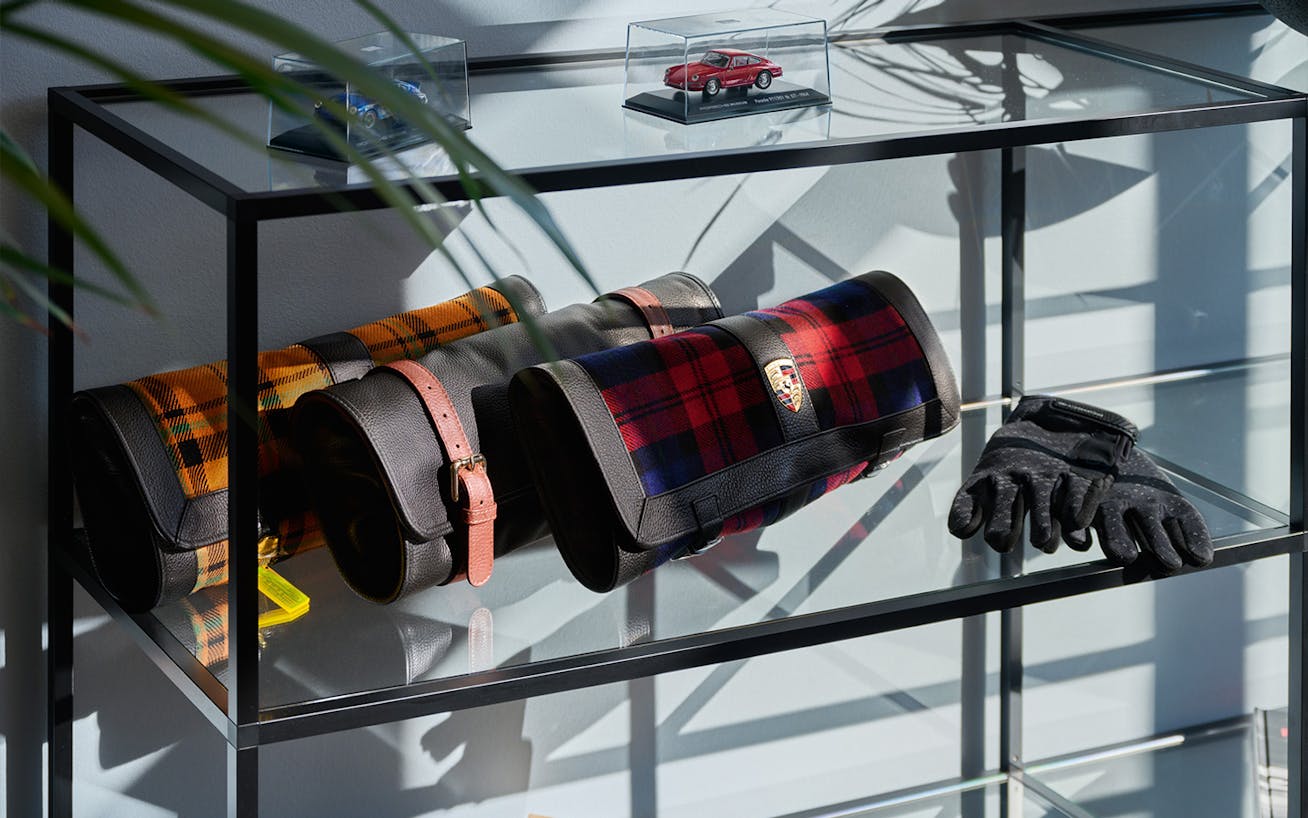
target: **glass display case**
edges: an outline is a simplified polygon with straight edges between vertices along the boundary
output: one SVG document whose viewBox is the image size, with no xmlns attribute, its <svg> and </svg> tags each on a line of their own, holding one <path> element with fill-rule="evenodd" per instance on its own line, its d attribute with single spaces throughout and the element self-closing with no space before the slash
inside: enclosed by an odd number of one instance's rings
<svg viewBox="0 0 1308 818">
<path fill-rule="evenodd" d="M 628 27 L 624 97 L 626 108 L 687 124 L 780 110 L 831 103 L 826 21 L 768 8 L 670 18 L 632 23 Z"/>
<path fill-rule="evenodd" d="M 991 296 L 975 274 L 984 260 L 966 241 L 956 298 L 927 308 L 944 329 L 967 391 L 961 432 L 913 450 L 877 477 L 828 497 L 756 538 L 728 540 L 702 559 L 674 564 L 614 595 L 595 597 L 571 580 L 549 543 L 514 554 L 514 564 L 483 589 L 435 588 L 396 609 L 371 605 L 347 592 L 323 550 L 284 563 L 285 576 L 314 599 L 310 616 L 265 629 L 257 618 L 253 433 L 231 444 L 247 454 L 234 486 L 232 584 L 151 614 L 128 615 L 93 580 L 68 501 L 52 503 L 50 601 L 51 780 L 69 782 L 72 774 L 73 583 L 85 588 L 226 741 L 228 795 L 238 815 L 258 812 L 259 755 L 275 745 L 372 726 L 619 684 L 943 622 L 997 624 L 996 673 L 975 660 L 976 640 L 960 638 L 960 712 L 992 688 L 998 698 L 998 727 L 960 715 L 959 743 L 980 760 L 964 782 L 856 803 L 823 804 L 801 814 L 906 814 L 975 800 L 978 815 L 1083 815 L 1077 803 L 1119 797 L 1108 779 L 1087 785 L 1082 772 L 1161 769 L 1180 755 L 1244 760 L 1246 734 L 1225 731 L 1207 743 L 1132 745 L 1132 757 L 1084 756 L 1037 768 L 1024 760 L 1048 756 L 1021 743 L 1039 673 L 1024 673 L 1032 620 L 1024 637 L 1023 607 L 1162 579 L 1073 550 L 998 556 L 976 542 L 961 544 L 946 535 L 948 499 L 1011 403 L 1032 388 L 1073 396 L 1127 415 L 1147 429 L 1143 444 L 1206 518 L 1217 548 L 1215 568 L 1256 564 L 1288 554 L 1296 605 L 1287 628 L 1302 633 L 1308 355 L 1307 181 L 1308 105 L 1303 94 L 1034 23 L 1014 22 L 843 38 L 830 49 L 841 78 L 836 105 L 686 129 L 612 105 L 622 83 L 630 110 L 635 95 L 662 94 L 674 103 L 663 118 L 686 123 L 692 96 L 703 120 L 746 113 L 760 93 L 792 80 L 828 97 L 825 23 L 809 20 L 816 62 L 804 63 L 795 15 L 769 11 L 632 24 L 626 69 L 612 55 L 476 64 L 470 77 L 479 105 L 478 145 L 541 193 L 641 188 L 710 177 L 858 167 L 881 160 L 993 152 L 993 243 Z M 1128 304 L 1147 336 L 1203 340 L 1206 316 L 1229 302 L 1243 314 L 1247 299 L 1222 260 L 1169 272 L 1165 288 L 1105 277 L 1054 290 L 1069 256 L 1111 244 L 1152 250 L 1154 223 L 1142 224 L 1148 239 L 1073 243 L 1049 227 L 1065 214 L 1099 210 L 1104 190 L 1152 191 L 1127 169 L 1070 152 L 1041 147 L 1076 143 L 1091 152 L 1109 138 L 1174 136 L 1159 153 L 1185 159 L 1177 146 L 1234 125 L 1268 121 L 1282 128 L 1290 146 L 1287 201 L 1278 239 L 1259 243 L 1294 248 L 1275 307 L 1259 313 L 1279 345 L 1235 361 L 1195 342 L 1155 357 L 1152 343 L 1107 354 L 1100 368 L 1067 368 L 1058 356 L 1104 336 L 1102 313 L 1068 333 L 1070 305 Z M 198 126 L 120 87 L 51 90 L 51 174 L 72 187 L 74 131 L 96 135 L 196 197 L 227 221 L 228 357 L 252 362 L 261 318 L 259 225 L 389 206 L 355 167 L 287 177 L 269 173 L 269 153 L 222 134 L 197 137 Z M 747 86 L 735 113 L 703 111 L 704 92 L 666 87 L 662 75 L 709 50 L 730 46 L 783 66 L 781 77 Z M 56 326 L 50 342 L 50 493 L 70 501 L 63 408 L 74 386 L 74 338 Z M 258 139 L 267 109 L 238 77 L 207 80 L 193 101 Z M 879 209 L 890 228 L 912 227 L 909 208 L 850 182 L 857 195 L 827 195 L 823 218 L 865 232 Z M 453 202 L 467 193 L 433 145 L 400 156 L 387 175 L 419 174 Z M 73 239 L 54 225 L 50 262 L 73 270 Z M 230 411 L 255 412 L 256 383 L 234 380 Z M 1202 207 L 1226 180 L 1209 176 L 1197 194 L 1180 185 L 1170 193 Z M 839 264 L 787 237 L 820 270 Z M 1195 210 L 1168 209 L 1167 224 L 1192 224 Z M 72 287 L 52 287 L 53 303 L 72 309 Z M 1291 675 L 1303 671 L 1302 643 L 1291 639 Z M 52 789 L 59 815 L 73 788 Z M 1245 782 L 1248 765 L 1217 768 Z M 1172 263 L 1165 243 L 1148 264 Z M 1292 724 L 1302 718 L 1302 702 L 1292 695 Z M 377 286 L 371 269 L 357 287 Z"/>
<path fill-rule="evenodd" d="M 366 156 L 376 156 L 427 141 L 420 130 L 413 128 L 389 106 L 361 88 L 342 81 L 299 53 L 287 53 L 274 58 L 274 70 L 294 77 L 313 90 L 291 107 L 269 102 L 267 145 L 271 148 L 328 159 L 344 159 L 347 146 Z M 407 100 L 431 108 L 461 129 L 471 128 L 467 68 L 466 44 L 461 40 L 437 35 L 413 33 L 405 35 L 411 43 L 387 31 L 338 42 L 339 49 L 377 70 Z"/>
</svg>

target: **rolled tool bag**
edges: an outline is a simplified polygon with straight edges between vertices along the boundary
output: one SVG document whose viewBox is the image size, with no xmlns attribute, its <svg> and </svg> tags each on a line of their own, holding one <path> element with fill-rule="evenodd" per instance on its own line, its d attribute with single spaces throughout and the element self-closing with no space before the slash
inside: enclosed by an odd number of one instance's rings
<svg viewBox="0 0 1308 818">
<path fill-rule="evenodd" d="M 556 542 L 570 570 L 584 586 L 599 592 L 613 590 L 668 560 L 700 553 L 723 537 L 771 524 L 840 486 L 872 472 L 918 442 L 944 434 L 958 424 L 959 398 L 954 376 L 935 330 L 907 285 L 889 273 L 873 271 L 772 308 L 722 319 L 669 337 L 525 369 L 512 380 L 509 397 L 514 421 Z"/>
<path fill-rule="evenodd" d="M 218 362 L 76 393 L 72 400 L 72 463 L 93 566 L 105 588 L 129 611 L 147 610 L 228 579 L 226 362 Z M 259 355 L 260 560 L 272 562 L 322 544 L 319 526 L 307 509 L 298 460 L 287 444 L 290 406 L 305 392 L 362 376 L 376 365 L 424 354 L 441 345 L 545 311 L 543 301 L 532 284 L 513 275 L 443 303 Z"/>
<path fill-rule="evenodd" d="M 296 405 L 292 440 L 306 463 L 307 484 L 330 550 L 343 577 L 361 597 L 389 603 L 409 593 L 465 577 L 476 586 L 488 580 L 496 557 L 546 536 L 548 529 L 514 434 L 506 397 L 509 380 L 519 369 L 546 361 L 650 339 L 721 317 L 722 311 L 711 289 L 691 275 L 675 273 L 599 297 L 594 303 L 569 306 L 526 325 L 505 327 L 411 361 L 380 367 L 358 380 L 310 393 Z"/>
</svg>

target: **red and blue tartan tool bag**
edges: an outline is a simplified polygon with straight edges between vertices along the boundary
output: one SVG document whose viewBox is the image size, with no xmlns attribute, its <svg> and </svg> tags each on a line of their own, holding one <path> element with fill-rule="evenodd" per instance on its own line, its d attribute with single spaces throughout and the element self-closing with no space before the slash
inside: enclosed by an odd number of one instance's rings
<svg viewBox="0 0 1308 818">
<path fill-rule="evenodd" d="M 72 397 L 72 461 L 92 562 L 103 585 L 129 611 L 143 611 L 179 599 L 202 588 L 226 582 L 228 576 L 226 362 L 219 362 L 79 392 Z M 539 292 L 524 278 L 511 276 L 448 301 L 259 355 L 260 559 L 270 562 L 322 545 L 320 526 L 307 508 L 298 459 L 287 444 L 290 407 L 306 392 L 360 377 L 375 366 L 423 355 L 438 346 L 546 311 Z"/>
<path fill-rule="evenodd" d="M 508 384 L 517 370 L 559 357 L 569 357 L 671 334 L 723 316 L 716 296 L 701 280 L 683 273 L 670 273 L 639 285 L 613 291 L 591 303 L 566 306 L 527 325 L 504 327 L 416 359 L 377 368 L 361 379 L 307 394 L 295 407 L 292 440 L 305 462 L 308 490 L 338 569 L 351 588 L 367 599 L 387 604 L 413 592 L 465 578 L 474 586 L 487 582 L 499 557 L 548 536 L 548 528 L 513 429 L 507 398 Z"/>
<path fill-rule="evenodd" d="M 604 592 L 624 584 L 668 560 L 702 552 L 721 538 L 773 523 L 841 485 L 871 473 L 910 446 L 945 433 L 958 424 L 959 398 L 952 370 L 934 328 L 908 286 L 890 273 L 873 271 L 772 308 L 730 317 L 659 339 L 525 369 L 516 375 L 508 392 L 516 428 L 556 542 L 571 572 L 589 589 Z"/>
</svg>

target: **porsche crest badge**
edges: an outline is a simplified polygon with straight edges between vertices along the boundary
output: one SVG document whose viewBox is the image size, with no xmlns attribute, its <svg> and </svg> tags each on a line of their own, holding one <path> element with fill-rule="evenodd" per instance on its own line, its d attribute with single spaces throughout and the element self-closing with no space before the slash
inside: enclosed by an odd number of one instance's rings
<svg viewBox="0 0 1308 818">
<path fill-rule="evenodd" d="M 798 412 L 802 406 L 803 400 L 803 388 L 796 365 L 792 359 L 785 358 L 772 361 L 765 366 L 765 372 L 775 395 L 782 405 L 793 412 Z"/>
</svg>

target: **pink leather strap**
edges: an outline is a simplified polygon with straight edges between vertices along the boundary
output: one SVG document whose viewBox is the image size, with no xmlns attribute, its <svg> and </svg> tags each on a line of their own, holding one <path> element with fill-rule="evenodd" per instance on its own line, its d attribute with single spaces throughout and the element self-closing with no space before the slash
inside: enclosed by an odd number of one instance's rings
<svg viewBox="0 0 1308 818">
<path fill-rule="evenodd" d="M 385 365 L 403 376 L 417 392 L 444 448 L 450 469 L 450 500 L 458 506 L 467 532 L 467 579 L 474 586 L 483 585 L 491 577 L 494 561 L 494 522 L 497 512 L 493 488 L 488 476 L 486 460 L 482 455 L 473 451 L 453 403 L 439 379 L 427 369 L 414 361 L 403 359 Z"/>
<path fill-rule="evenodd" d="M 652 293 L 644 288 L 632 286 L 612 291 L 608 296 L 622 299 L 636 307 L 643 315 L 653 338 L 660 338 L 673 333 L 674 329 L 669 316 L 661 301 Z"/>
</svg>

